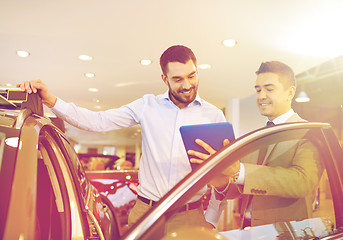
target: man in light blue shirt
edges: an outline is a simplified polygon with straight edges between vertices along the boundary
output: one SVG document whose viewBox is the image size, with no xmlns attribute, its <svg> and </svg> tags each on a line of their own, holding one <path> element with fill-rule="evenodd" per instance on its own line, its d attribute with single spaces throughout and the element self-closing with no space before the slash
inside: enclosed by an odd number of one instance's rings
<svg viewBox="0 0 343 240">
<path fill-rule="evenodd" d="M 166 193 L 192 170 L 180 135 L 179 128 L 184 125 L 200 124 L 222 122 L 226 121 L 222 111 L 199 97 L 197 92 L 199 84 L 196 57 L 188 47 L 177 45 L 169 48 L 161 55 L 160 62 L 163 82 L 168 86 L 168 90 L 163 94 L 156 96 L 148 94 L 137 100 L 119 108 L 105 111 L 95 112 L 79 107 L 72 103 L 67 103 L 53 95 L 42 81 L 38 79 L 24 82 L 18 85 L 29 92 L 39 91 L 44 104 L 51 108 L 56 115 L 74 126 L 91 131 L 107 131 L 141 124 L 142 144 L 142 154 L 140 162 L 138 196 L 136 203 L 129 216 L 129 226 L 137 220 Z M 206 188 L 191 199 L 188 206 L 184 206 L 175 217 L 174 221 L 170 220 L 166 227 L 168 231 L 180 226 L 195 225 L 208 226 L 207 221 L 216 226 L 218 209 L 220 202 L 212 198 L 210 206 L 214 209 L 207 215 L 205 220 L 202 208 L 201 198 Z"/>
</svg>

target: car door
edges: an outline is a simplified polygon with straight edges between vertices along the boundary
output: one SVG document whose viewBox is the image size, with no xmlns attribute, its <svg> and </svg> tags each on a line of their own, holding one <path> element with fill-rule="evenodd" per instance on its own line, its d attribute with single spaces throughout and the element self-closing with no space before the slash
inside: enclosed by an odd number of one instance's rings
<svg viewBox="0 0 343 240">
<path fill-rule="evenodd" d="M 56 140 L 56 136 L 54 133 L 54 129 L 49 126 L 46 126 L 41 129 L 39 140 L 38 149 L 39 156 L 38 161 L 37 194 L 37 214 L 41 232 L 42 239 L 84 239 L 84 228 L 88 226 L 87 221 L 84 221 L 82 217 L 82 210 L 80 207 L 74 184 L 69 167 L 63 154 Z"/>
<path fill-rule="evenodd" d="M 109 207 L 102 199 L 100 195 L 93 185 L 92 186 L 86 176 L 86 174 L 80 161 L 79 160 L 77 155 L 69 142 L 61 133 L 57 133 L 59 137 L 59 141 L 58 141 L 61 146 L 63 153 L 66 158 L 70 168 L 72 171 L 72 175 L 76 190 L 78 193 L 81 208 L 87 209 L 88 220 L 91 230 L 96 235 L 102 238 L 108 239 L 115 238 L 119 238 L 119 231 L 116 220 L 112 212 Z"/>
<path fill-rule="evenodd" d="M 260 238 L 271 239 L 304 239 L 311 237 L 322 237 L 335 235 L 342 226 L 343 211 L 341 201 L 343 197 L 342 188 L 343 153 L 337 139 L 328 124 L 312 123 L 291 123 L 257 130 L 238 139 L 219 151 L 195 171 L 191 173 L 162 198 L 159 204 L 154 207 L 137 222 L 124 237 L 124 239 L 148 239 L 157 238 L 174 239 L 173 237 L 181 239 L 256 239 Z M 257 184 L 262 178 L 255 178 L 256 182 L 256 187 L 248 193 L 242 191 L 236 198 L 227 196 L 221 203 L 227 203 L 227 207 L 221 214 L 216 234 L 215 232 L 188 226 L 172 233 L 166 233 L 164 229 L 166 223 L 172 216 L 171 212 L 183 205 L 205 186 L 211 187 L 211 185 L 218 176 L 225 173 L 231 164 L 239 160 L 246 165 L 256 166 L 246 170 L 257 169 L 252 171 L 255 176 L 262 168 L 258 164 L 269 167 L 286 168 L 298 170 L 292 174 L 303 173 L 305 176 L 314 165 L 297 165 L 287 159 L 299 154 L 298 159 L 313 158 L 318 159 L 319 170 L 314 174 L 318 176 L 313 184 L 303 184 L 295 185 L 291 177 L 288 185 L 283 183 L 283 188 L 269 188 L 276 184 L 272 180 L 279 181 L 277 177 L 269 179 L 266 187 Z M 274 202 L 267 198 L 263 198 L 262 195 L 268 195 L 270 191 L 274 193 L 270 198 L 282 196 L 279 200 L 284 204 L 277 209 L 273 209 L 280 213 L 275 220 L 258 223 L 246 229 L 241 229 L 241 217 L 242 200 L 244 196 L 250 196 L 262 199 L 256 203 L 260 204 L 266 199 L 266 214 Z M 299 217 L 298 211 L 283 211 L 285 206 L 290 206 L 299 200 L 304 202 L 311 203 L 306 205 L 310 217 Z M 259 154 L 262 148 L 267 148 L 267 155 L 262 163 L 258 163 Z M 306 192 L 313 192 L 311 200 L 307 200 L 307 193 L 300 197 L 302 188 Z M 297 151 L 293 149 L 305 146 L 305 151 Z M 282 146 L 282 151 L 275 151 L 275 146 Z M 287 179 L 288 175 L 280 177 Z M 305 209 L 299 208 L 299 213 Z M 312 189 L 305 189 L 310 185 Z M 276 167 L 277 163 L 283 166 Z M 245 181 L 249 181 L 247 175 Z"/>
</svg>

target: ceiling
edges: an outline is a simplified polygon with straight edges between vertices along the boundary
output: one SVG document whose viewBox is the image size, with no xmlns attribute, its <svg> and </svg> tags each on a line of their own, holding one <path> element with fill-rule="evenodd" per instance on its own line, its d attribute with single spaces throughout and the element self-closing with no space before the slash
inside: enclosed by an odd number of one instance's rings
<svg viewBox="0 0 343 240">
<path fill-rule="evenodd" d="M 201 97 L 221 108 L 225 107 L 226 101 L 231 98 L 243 98 L 254 93 L 255 72 L 262 61 L 279 60 L 289 64 L 298 74 L 332 58 L 343 54 L 343 35 L 337 27 L 343 20 L 343 0 L 258 0 L 211 0 L 149 0 L 141 1 L 93 0 L 53 1 L 39 0 L 25 1 L 13 0 L 9 1 L 3 0 L 0 5 L 0 83 L 14 85 L 25 80 L 40 78 L 47 83 L 52 92 L 66 101 L 72 101 L 78 105 L 95 111 L 108 109 L 119 107 L 149 93 L 158 94 L 165 92 L 167 88 L 162 81 L 159 60 L 161 53 L 171 45 L 180 44 L 190 47 L 197 57 L 199 64 L 211 64 L 211 69 L 199 70 L 199 92 Z M 67 126 L 67 134 L 76 141 L 83 142 L 90 141 L 97 144 L 130 143 L 135 141 L 137 128 L 101 134 L 85 133 L 80 138 L 80 132 Z M 226 48 L 221 42 L 226 39 L 236 39 L 237 45 L 232 48 Z M 16 50 L 25 50 L 30 52 L 30 56 L 22 59 L 16 55 Z M 93 61 L 79 61 L 78 56 L 84 53 L 93 57 Z M 147 67 L 140 64 L 140 59 L 151 59 L 153 63 Z M 83 75 L 87 72 L 95 72 L 95 78 L 87 78 Z M 91 87 L 100 89 L 96 93 L 87 91 Z"/>
</svg>

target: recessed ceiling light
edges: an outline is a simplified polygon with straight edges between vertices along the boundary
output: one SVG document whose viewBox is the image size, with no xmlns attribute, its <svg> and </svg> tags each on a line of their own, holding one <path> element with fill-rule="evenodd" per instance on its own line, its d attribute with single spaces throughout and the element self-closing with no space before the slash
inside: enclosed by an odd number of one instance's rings
<svg viewBox="0 0 343 240">
<path fill-rule="evenodd" d="M 139 62 L 143 65 L 149 65 L 153 62 L 151 60 L 147 59 L 143 59 Z"/>
<path fill-rule="evenodd" d="M 88 55 L 79 55 L 79 57 L 78 58 L 83 61 L 89 61 L 93 60 L 93 57 L 92 57 Z"/>
<path fill-rule="evenodd" d="M 98 105 L 94 107 L 97 109 L 101 109 L 101 106 Z"/>
<path fill-rule="evenodd" d="M 95 77 L 95 74 L 93 73 L 85 73 L 84 75 L 89 78 L 91 78 Z"/>
<path fill-rule="evenodd" d="M 93 102 L 98 103 L 100 102 L 100 100 L 96 98 L 93 98 Z"/>
<path fill-rule="evenodd" d="M 93 92 L 98 92 L 100 90 L 96 88 L 89 88 L 88 91 Z"/>
<path fill-rule="evenodd" d="M 224 46 L 229 47 L 234 47 L 237 43 L 237 41 L 233 39 L 228 39 L 226 40 L 225 40 L 222 42 Z"/>
<path fill-rule="evenodd" d="M 211 67 L 211 65 L 207 64 L 202 64 L 198 65 L 198 68 L 201 69 L 210 69 Z"/>
<path fill-rule="evenodd" d="M 31 54 L 29 52 L 22 50 L 18 50 L 16 53 L 17 55 L 23 58 L 25 58 L 29 56 Z"/>
</svg>

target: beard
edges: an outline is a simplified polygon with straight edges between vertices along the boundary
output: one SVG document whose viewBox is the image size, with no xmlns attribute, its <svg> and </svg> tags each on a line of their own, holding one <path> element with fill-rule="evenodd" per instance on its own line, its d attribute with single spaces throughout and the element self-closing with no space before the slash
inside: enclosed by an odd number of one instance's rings
<svg viewBox="0 0 343 240">
<path fill-rule="evenodd" d="M 192 86 L 192 87 L 188 89 L 176 90 L 176 91 L 171 89 L 169 84 L 169 92 L 171 96 L 171 99 L 175 99 L 177 102 L 188 105 L 189 104 L 195 100 L 197 93 L 197 86 Z M 183 94 L 185 93 L 183 92 L 188 92 L 186 91 L 191 91 L 191 94 L 187 96 Z"/>
</svg>

